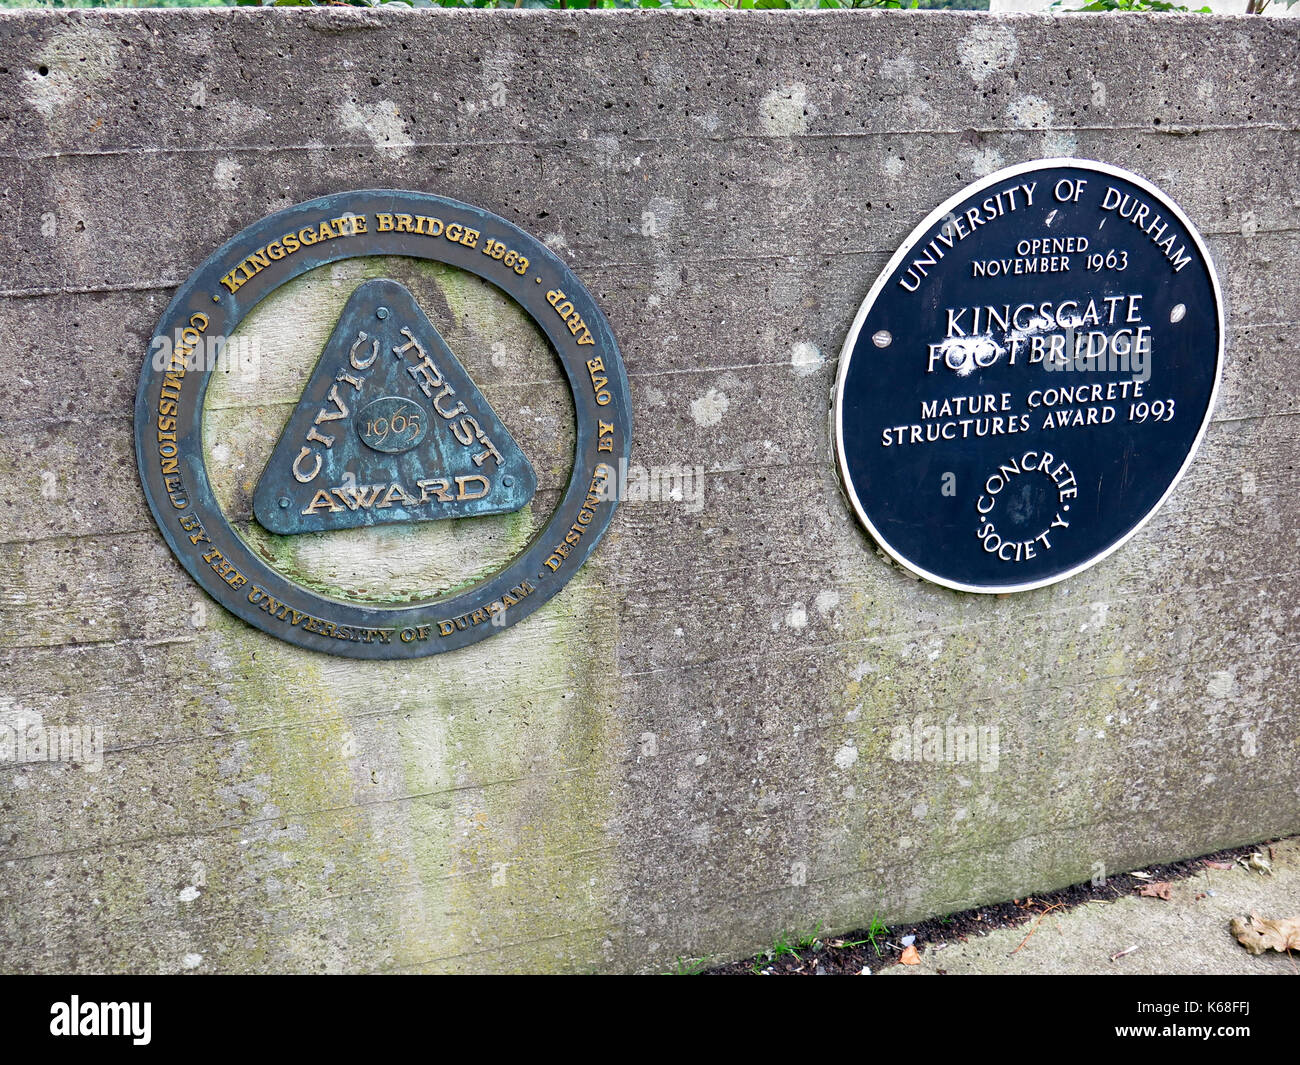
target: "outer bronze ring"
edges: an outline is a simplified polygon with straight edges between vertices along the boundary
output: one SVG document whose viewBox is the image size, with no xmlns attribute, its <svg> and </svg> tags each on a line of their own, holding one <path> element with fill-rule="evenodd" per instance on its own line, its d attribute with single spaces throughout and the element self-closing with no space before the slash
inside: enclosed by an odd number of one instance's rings
<svg viewBox="0 0 1300 1065">
<path fill-rule="evenodd" d="M 276 212 L 249 226 L 206 260 L 179 289 L 159 323 L 149 352 L 173 350 L 183 364 L 144 362 L 135 402 L 136 459 L 145 496 L 166 542 L 191 576 L 224 607 L 254 626 L 293 644 L 332 654 L 365 659 L 419 658 L 472 644 L 527 617 L 555 595 L 587 559 L 610 525 L 618 499 L 618 471 L 630 457 L 631 419 L 627 379 L 610 325 L 590 294 L 567 267 L 540 241 L 498 216 L 448 198 L 410 191 L 364 190 L 323 197 Z M 551 517 L 526 548 L 493 576 L 455 594 L 397 606 L 363 605 L 321 595 L 286 578 L 250 549 L 225 518 L 212 490 L 203 453 L 202 412 L 212 369 L 204 359 L 185 370 L 186 352 L 210 337 L 229 337 L 251 308 L 280 286 L 313 268 L 350 257 L 399 255 L 441 262 L 471 272 L 501 289 L 527 312 L 557 352 L 572 392 L 576 426 L 574 464 L 568 484 Z M 277 241 L 280 257 L 260 256 L 251 277 L 231 292 L 221 279 L 259 250 Z M 375 217 L 381 214 L 439 219 L 442 229 L 426 224 L 423 231 L 380 231 Z M 522 276 L 483 250 L 488 241 L 499 241 L 529 261 Z M 453 225 L 479 233 L 473 246 L 446 235 Z M 298 235 L 294 251 L 285 252 L 285 234 Z M 310 245 L 300 238 L 304 230 L 318 239 Z M 365 223 L 333 223 L 354 216 Z"/>
</svg>

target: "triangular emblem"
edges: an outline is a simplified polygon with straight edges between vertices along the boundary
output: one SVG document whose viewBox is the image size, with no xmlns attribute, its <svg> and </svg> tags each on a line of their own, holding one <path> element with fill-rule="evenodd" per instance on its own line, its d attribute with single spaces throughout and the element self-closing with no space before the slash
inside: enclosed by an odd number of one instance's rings
<svg viewBox="0 0 1300 1065">
<path fill-rule="evenodd" d="M 512 512 L 529 503 L 536 489 L 536 472 L 410 292 L 396 281 L 381 279 L 365 282 L 353 292 L 255 489 L 253 507 L 258 523 L 275 534 L 328 531 L 387 523 L 424 521 Z"/>
</svg>

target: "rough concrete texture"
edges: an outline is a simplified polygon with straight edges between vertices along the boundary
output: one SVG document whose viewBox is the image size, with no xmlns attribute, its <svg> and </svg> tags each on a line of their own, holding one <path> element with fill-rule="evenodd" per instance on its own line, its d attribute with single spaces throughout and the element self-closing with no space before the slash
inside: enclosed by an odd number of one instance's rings
<svg viewBox="0 0 1300 1065">
<path fill-rule="evenodd" d="M 8 971 L 663 970 L 678 956 L 746 956 L 783 928 L 917 919 L 1131 868 L 1300 830 L 1296 564 L 1300 175 L 1299 27 L 1291 20 L 912 13 L 572 14 L 325 10 L 11 13 L 0 16 L 0 541 L 0 683 L 5 719 L 104 726 L 107 747 L 101 772 L 54 762 L 0 766 L 0 961 Z M 381 186 L 435 191 L 494 210 L 550 242 L 591 288 L 615 326 L 632 384 L 637 464 L 705 466 L 703 509 L 669 500 L 625 505 L 593 561 L 537 616 L 463 652 L 412 663 L 360 663 L 305 653 L 244 626 L 204 598 L 161 542 L 138 488 L 132 449 L 132 395 L 153 327 L 175 287 L 214 247 L 270 210 L 340 189 Z M 826 420 L 839 349 L 860 302 L 894 248 L 936 203 L 1000 165 L 1066 152 L 1125 166 L 1166 189 L 1205 234 L 1224 281 L 1230 324 L 1222 400 L 1197 462 L 1153 522 L 1106 562 L 1056 587 L 1002 598 L 963 595 L 916 582 L 877 556 L 839 495 Z M 465 324 L 464 360 L 535 448 L 565 421 L 543 371 L 531 382 L 493 365 L 489 336 Z M 890 729 L 917 719 L 999 727 L 998 768 L 890 760 Z M 235 393 L 211 423 L 272 440 L 292 398 L 275 392 L 264 406 Z M 356 551 L 286 563 L 346 588 Z M 530 529 L 528 516 L 468 552 L 485 561 Z M 450 330 L 455 303 L 432 277 L 425 310 Z M 543 455 L 544 488 L 565 474 Z"/>
<path fill-rule="evenodd" d="M 986 936 L 925 951 L 916 966 L 894 965 L 882 970 L 880 975 L 969 974 L 1021 975 L 1054 974 L 1198 974 L 1293 975 L 1298 971 L 1295 958 L 1270 950 L 1258 956 L 1247 952 L 1229 930 L 1232 919 L 1253 914 L 1273 920 L 1300 916 L 1300 840 L 1290 839 L 1277 844 L 1270 874 L 1237 867 L 1231 870 L 1207 868 L 1195 876 L 1171 883 L 1169 900 L 1131 895 L 1112 902 L 1092 902 L 1064 912 L 1052 912 L 1024 927 L 994 930 Z"/>
</svg>

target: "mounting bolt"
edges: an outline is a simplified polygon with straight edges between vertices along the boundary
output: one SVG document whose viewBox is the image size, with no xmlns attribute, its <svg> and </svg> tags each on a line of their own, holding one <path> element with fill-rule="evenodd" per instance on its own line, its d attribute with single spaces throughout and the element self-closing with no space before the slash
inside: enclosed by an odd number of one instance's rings
<svg viewBox="0 0 1300 1065">
<path fill-rule="evenodd" d="M 513 476 L 507 475 L 502 478 L 502 483 L 505 487 L 509 488 L 513 485 L 514 481 Z"/>
<path fill-rule="evenodd" d="M 290 500 L 287 496 L 282 496 L 278 498 L 278 503 L 281 508 L 288 508 L 290 504 Z"/>
<path fill-rule="evenodd" d="M 377 318 L 381 320 L 386 319 L 389 314 L 388 308 L 382 306 L 377 309 L 376 314 Z"/>
</svg>

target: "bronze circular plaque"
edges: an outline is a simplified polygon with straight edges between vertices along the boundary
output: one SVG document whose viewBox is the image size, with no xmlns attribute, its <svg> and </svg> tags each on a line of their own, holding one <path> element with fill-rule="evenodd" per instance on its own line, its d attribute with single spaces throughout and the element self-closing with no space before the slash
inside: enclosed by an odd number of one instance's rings
<svg viewBox="0 0 1300 1065">
<path fill-rule="evenodd" d="M 447 198 L 411 191 L 367 190 L 332 195 L 286 208 L 251 225 L 206 260 L 179 289 L 160 321 L 136 391 L 135 423 L 137 459 L 144 492 L 166 542 L 192 577 L 234 615 L 283 640 L 324 653 L 371 659 L 414 658 L 466 646 L 524 619 L 561 590 L 606 533 L 618 502 L 618 469 L 630 456 L 631 419 L 627 380 L 610 324 L 585 287 L 545 244 L 495 214 Z M 430 260 L 475 274 L 513 298 L 550 342 L 572 393 L 576 438 L 571 474 L 548 520 L 522 551 L 495 573 L 453 593 L 390 605 L 346 601 L 302 586 L 269 564 L 232 527 L 216 498 L 203 449 L 202 414 L 213 367 L 197 353 L 229 336 L 250 311 L 276 289 L 313 268 L 351 258 L 384 255 Z M 507 512 L 528 503 L 537 487 L 533 468 L 406 288 L 382 278 L 357 287 L 257 485 L 252 513 L 266 530 L 279 535 Z"/>
</svg>

